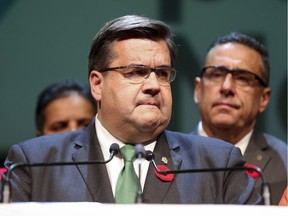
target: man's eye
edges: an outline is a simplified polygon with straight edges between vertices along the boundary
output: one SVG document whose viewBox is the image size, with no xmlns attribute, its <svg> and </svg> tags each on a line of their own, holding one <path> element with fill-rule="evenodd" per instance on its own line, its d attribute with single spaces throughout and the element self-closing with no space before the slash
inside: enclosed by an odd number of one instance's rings
<svg viewBox="0 0 288 216">
<path fill-rule="evenodd" d="M 221 71 L 214 71 L 209 75 L 212 77 L 218 78 L 219 77 L 223 77 L 224 75 L 225 74 Z"/>
<path fill-rule="evenodd" d="M 139 69 L 133 69 L 135 70 L 125 73 L 125 75 L 127 78 L 132 77 L 145 77 L 147 74 L 147 70 Z"/>
<path fill-rule="evenodd" d="M 161 70 L 158 69 L 157 72 L 157 76 L 160 77 L 169 77 L 170 72 L 166 70 L 162 69 L 164 70 L 159 69 Z"/>
<path fill-rule="evenodd" d="M 242 81 L 249 82 L 247 81 L 251 80 L 251 77 L 246 75 L 247 74 L 238 74 L 236 77 L 237 80 Z"/>
</svg>

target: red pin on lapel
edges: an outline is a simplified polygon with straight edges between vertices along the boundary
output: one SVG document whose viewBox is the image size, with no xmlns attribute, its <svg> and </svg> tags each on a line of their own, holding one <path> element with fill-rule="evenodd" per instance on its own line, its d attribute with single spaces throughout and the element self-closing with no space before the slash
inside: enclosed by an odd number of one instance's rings
<svg viewBox="0 0 288 216">
<path fill-rule="evenodd" d="M 161 180 L 167 182 L 171 182 L 174 178 L 174 174 L 170 173 L 169 173 L 166 175 L 158 173 L 154 167 L 154 172 L 157 177 Z M 169 168 L 163 165 L 157 165 L 158 170 L 162 171 L 166 171 L 170 170 Z"/>
<path fill-rule="evenodd" d="M 0 168 L 0 181 L 2 177 L 2 174 L 8 171 L 7 170 L 6 168 Z"/>
<path fill-rule="evenodd" d="M 258 168 L 260 168 L 254 164 L 246 163 L 245 164 L 244 166 L 248 168 L 246 171 L 246 175 L 247 174 L 254 178 L 255 179 L 259 178 L 260 174 L 257 170 L 253 169 L 249 169 L 249 167 Z"/>
</svg>

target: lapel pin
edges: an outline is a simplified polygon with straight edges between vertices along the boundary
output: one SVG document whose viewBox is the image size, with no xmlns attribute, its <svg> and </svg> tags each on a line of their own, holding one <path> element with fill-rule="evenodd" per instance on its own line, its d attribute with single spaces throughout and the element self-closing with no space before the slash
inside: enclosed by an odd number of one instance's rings
<svg viewBox="0 0 288 216">
<path fill-rule="evenodd" d="M 167 165 L 168 163 L 168 159 L 166 157 L 162 157 L 161 161 L 165 164 Z"/>
</svg>

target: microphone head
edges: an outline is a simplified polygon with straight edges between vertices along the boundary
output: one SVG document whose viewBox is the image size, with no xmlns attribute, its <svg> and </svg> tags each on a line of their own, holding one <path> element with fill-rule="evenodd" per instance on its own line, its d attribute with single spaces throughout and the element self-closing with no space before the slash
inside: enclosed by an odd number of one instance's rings
<svg viewBox="0 0 288 216">
<path fill-rule="evenodd" d="M 135 147 L 135 155 L 138 156 L 139 156 L 140 153 L 141 157 L 145 157 L 144 158 L 146 157 L 146 152 L 143 145 L 141 144 L 136 144 Z"/>
<path fill-rule="evenodd" d="M 154 160 L 155 157 L 152 151 L 148 150 L 147 152 L 146 150 L 146 154 L 145 159 L 148 161 Z"/>
<path fill-rule="evenodd" d="M 112 143 L 114 144 L 111 144 L 109 151 L 109 152 L 114 154 L 115 155 L 119 153 L 120 149 L 118 144 L 116 143 Z"/>
</svg>

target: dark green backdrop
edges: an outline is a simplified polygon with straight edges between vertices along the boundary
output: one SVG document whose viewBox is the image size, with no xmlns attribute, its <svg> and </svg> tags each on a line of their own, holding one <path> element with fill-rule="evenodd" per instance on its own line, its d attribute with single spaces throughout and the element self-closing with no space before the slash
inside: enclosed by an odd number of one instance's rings
<svg viewBox="0 0 288 216">
<path fill-rule="evenodd" d="M 259 127 L 266 132 L 273 134 L 286 141 L 287 137 L 287 0 L 142 0 L 107 0 L 103 1 L 91 0 L 0 0 L 0 97 L 1 101 L 0 110 L 0 155 L 2 159 L 6 156 L 9 146 L 22 140 L 34 137 L 34 109 L 37 95 L 43 87 L 57 80 L 68 78 L 73 78 L 87 82 L 87 56 L 90 44 L 95 34 L 106 21 L 119 16 L 129 14 L 143 15 L 165 21 L 173 27 L 179 49 L 179 54 L 177 66 L 179 72 L 176 81 L 172 84 L 174 100 L 173 116 L 170 128 L 184 132 L 190 132 L 196 125 L 199 119 L 198 111 L 193 101 L 193 80 L 199 69 L 202 58 L 210 42 L 220 35 L 232 31 L 239 31 L 253 35 L 263 42 L 270 51 L 272 97 L 268 108 L 265 113 L 260 116 Z"/>
</svg>

